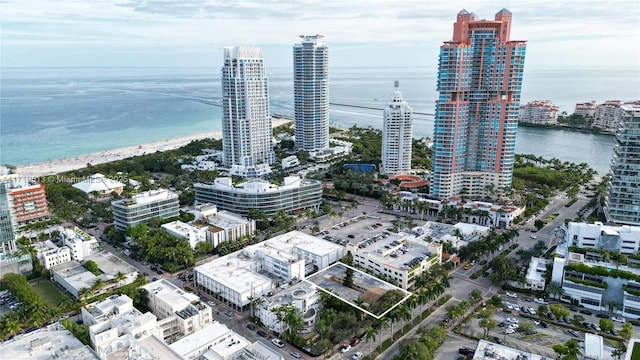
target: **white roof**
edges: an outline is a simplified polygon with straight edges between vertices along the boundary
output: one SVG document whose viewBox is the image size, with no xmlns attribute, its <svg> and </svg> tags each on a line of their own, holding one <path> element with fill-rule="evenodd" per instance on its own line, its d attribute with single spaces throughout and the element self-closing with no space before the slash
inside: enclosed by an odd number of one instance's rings
<svg viewBox="0 0 640 360">
<path fill-rule="evenodd" d="M 72 186 L 88 194 L 94 191 L 103 192 L 109 192 L 115 189 L 124 187 L 123 183 L 107 178 L 103 174 L 97 173 L 90 176 L 89 178 L 75 184 Z"/>
<path fill-rule="evenodd" d="M 217 342 L 217 340 L 232 334 L 237 335 L 240 339 L 240 336 L 232 332 L 227 326 L 216 321 L 209 326 L 179 340 L 168 346 L 180 356 L 184 357 L 197 349 L 201 348 L 208 344 L 211 345 Z"/>
<path fill-rule="evenodd" d="M 590 359 L 599 360 L 604 359 L 603 350 L 604 352 L 603 345 L 603 339 L 601 336 L 585 332 L 585 348 L 584 359 Z"/>
<path fill-rule="evenodd" d="M 3 359 L 19 359 L 46 360 L 52 359 L 54 353 L 59 352 L 57 357 L 61 359 L 99 359 L 97 355 L 87 346 L 84 345 L 68 331 L 62 327 L 58 330 L 53 330 L 57 325 L 51 325 L 51 330 L 41 329 L 34 332 L 17 337 L 13 340 L 5 342 L 0 346 L 0 353 Z"/>
</svg>

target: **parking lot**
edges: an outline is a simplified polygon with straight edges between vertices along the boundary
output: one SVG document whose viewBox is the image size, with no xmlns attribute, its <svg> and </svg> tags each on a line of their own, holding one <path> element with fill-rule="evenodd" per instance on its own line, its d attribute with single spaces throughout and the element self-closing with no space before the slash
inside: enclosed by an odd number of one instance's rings
<svg viewBox="0 0 640 360">
<path fill-rule="evenodd" d="M 7 312 L 13 312 L 19 310 L 22 304 L 16 297 L 7 290 L 2 290 L 4 291 L 0 291 L 0 317 L 4 316 Z"/>
<path fill-rule="evenodd" d="M 565 342 L 570 339 L 574 339 L 583 344 L 585 331 L 595 332 L 595 327 L 576 326 L 582 329 L 578 331 L 563 326 L 564 322 L 558 320 L 556 324 L 544 314 L 536 313 L 536 318 L 523 317 L 524 309 L 538 309 L 539 304 L 535 303 L 532 298 L 522 297 L 514 293 L 515 297 L 502 296 L 503 302 L 510 309 L 506 312 L 499 308 L 495 313 L 493 318 L 498 326 L 490 331 L 487 338 L 489 341 L 496 342 L 502 341 L 507 346 L 524 351 L 541 355 L 554 359 L 556 355 L 552 349 L 553 345 Z M 479 338 L 483 338 L 484 330 L 479 325 L 479 318 L 473 317 L 466 325 L 464 329 L 465 334 Z M 571 311 L 570 320 L 576 315 L 582 316 L 587 324 L 598 324 L 600 319 L 594 313 L 589 311 L 585 314 L 578 311 Z M 526 322 L 533 323 L 534 332 L 527 335 L 517 330 L 520 324 Z M 613 348 L 606 338 L 604 344 L 606 354 L 610 354 Z M 513 330 L 508 330 L 510 325 L 515 323 L 519 325 L 513 326 Z M 616 323 L 616 328 L 620 327 L 621 323 Z M 634 326 L 634 330 L 638 331 L 638 327 Z"/>
</svg>

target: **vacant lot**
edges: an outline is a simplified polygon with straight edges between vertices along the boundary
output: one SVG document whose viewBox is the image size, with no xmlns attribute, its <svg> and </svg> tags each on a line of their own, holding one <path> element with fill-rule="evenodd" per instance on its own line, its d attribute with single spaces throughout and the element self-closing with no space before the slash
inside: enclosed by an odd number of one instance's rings
<svg viewBox="0 0 640 360">
<path fill-rule="evenodd" d="M 64 295 L 48 280 L 43 280 L 38 283 L 31 286 L 34 288 L 34 289 L 41 297 L 46 304 L 50 306 L 57 306 L 60 302 Z"/>
</svg>

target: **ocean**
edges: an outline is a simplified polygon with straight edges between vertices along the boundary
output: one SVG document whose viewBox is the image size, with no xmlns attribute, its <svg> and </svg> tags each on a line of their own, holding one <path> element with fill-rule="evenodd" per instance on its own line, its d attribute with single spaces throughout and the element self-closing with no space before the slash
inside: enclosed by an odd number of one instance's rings
<svg viewBox="0 0 640 360">
<path fill-rule="evenodd" d="M 211 68 L 0 68 L 0 163 L 17 165 L 66 157 L 212 131 L 221 129 L 221 108 L 220 69 Z M 382 108 L 391 97 L 394 81 L 398 79 L 403 96 L 416 113 L 433 114 L 436 95 L 436 69 L 425 67 L 385 68 L 343 68 L 330 69 L 331 84 L 330 93 L 332 103 Z M 550 99 L 564 111 L 571 113 L 576 102 L 595 100 L 599 102 L 610 99 L 633 100 L 640 98 L 639 69 L 602 71 L 550 70 L 525 72 L 522 103 L 537 99 Z M 558 130 L 519 127 L 516 153 L 530 153 L 546 157 L 557 157 L 563 161 L 586 162 L 603 175 L 607 172 L 612 155 L 613 137 Z M 292 74 L 290 68 L 268 68 L 271 113 L 293 114 Z M 333 105 L 330 112 L 332 125 L 341 127 L 360 126 L 382 127 L 382 111 Z M 414 119 L 414 137 L 433 136 L 433 116 L 415 114 Z"/>
</svg>

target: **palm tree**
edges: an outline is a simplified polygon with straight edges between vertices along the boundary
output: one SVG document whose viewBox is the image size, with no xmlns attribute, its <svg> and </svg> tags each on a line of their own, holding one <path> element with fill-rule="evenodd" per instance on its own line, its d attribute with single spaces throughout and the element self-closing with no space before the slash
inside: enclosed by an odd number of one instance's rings
<svg viewBox="0 0 640 360">
<path fill-rule="evenodd" d="M 365 333 L 367 338 L 367 342 L 369 342 L 369 351 L 370 355 L 372 353 L 372 349 L 371 348 L 374 341 L 375 343 L 376 337 L 377 333 L 378 335 L 378 330 L 375 328 L 370 326 L 365 329 Z"/>
<path fill-rule="evenodd" d="M 15 336 L 18 332 L 22 330 L 22 323 L 16 319 L 15 319 L 8 318 L 4 320 L 3 329 L 2 335 L 4 336 L 8 335 Z"/>
<path fill-rule="evenodd" d="M 403 333 L 404 329 L 404 323 L 406 320 L 410 320 L 412 319 L 412 315 L 407 305 L 401 305 L 397 307 L 398 311 L 397 316 L 400 321 L 401 319 L 401 334 Z"/>
<path fill-rule="evenodd" d="M 380 329 L 385 329 L 389 328 L 389 320 L 387 317 L 383 316 L 375 321 L 374 323 L 374 327 Z M 380 345 L 382 345 L 383 338 L 381 333 L 380 341 Z"/>
<path fill-rule="evenodd" d="M 94 295 L 101 291 L 100 290 L 106 286 L 106 284 L 104 280 L 100 278 L 96 278 L 93 284 L 91 289 Z"/>
<path fill-rule="evenodd" d="M 564 292 L 564 290 L 559 282 L 553 281 L 547 285 L 547 286 L 545 290 L 549 295 L 555 298 L 562 295 Z"/>
<path fill-rule="evenodd" d="M 126 281 L 127 277 L 127 275 L 121 271 L 118 271 L 115 275 L 113 279 L 114 282 L 118 285 L 122 282 Z"/>
<path fill-rule="evenodd" d="M 91 289 L 84 287 L 78 291 L 78 298 L 83 306 L 84 305 L 85 305 L 87 300 L 91 295 L 92 292 Z"/>
<path fill-rule="evenodd" d="M 563 360 L 579 360 L 582 354 L 580 350 L 581 347 L 579 343 L 574 339 L 569 339 L 565 344 L 566 349 L 564 355 Z"/>
<path fill-rule="evenodd" d="M 406 303 L 407 307 L 411 310 L 411 316 L 412 320 L 414 318 L 413 311 L 417 306 L 419 304 L 419 300 L 418 295 L 414 294 L 413 294 L 407 299 Z"/>
</svg>

